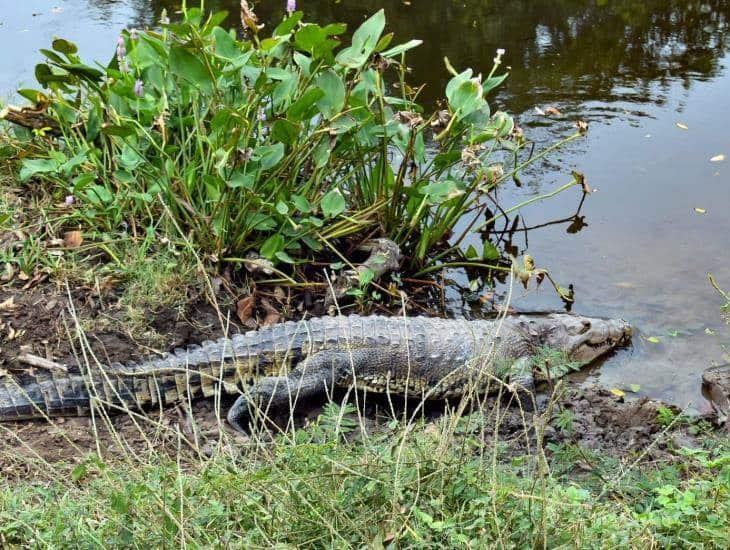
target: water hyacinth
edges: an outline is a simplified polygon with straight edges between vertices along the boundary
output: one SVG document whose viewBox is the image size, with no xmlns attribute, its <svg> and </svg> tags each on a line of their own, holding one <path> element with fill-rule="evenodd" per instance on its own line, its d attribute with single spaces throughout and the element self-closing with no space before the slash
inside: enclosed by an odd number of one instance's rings
<svg viewBox="0 0 730 550">
<path fill-rule="evenodd" d="M 295 10 L 296 12 L 296 0 L 287 0 L 286 7 L 286 11 L 288 15 L 291 15 Z"/>
<path fill-rule="evenodd" d="M 126 57 L 127 54 L 125 42 L 123 36 L 119 36 L 118 41 L 117 39 L 116 55 L 120 71 L 125 73 L 128 72 Z"/>
<path fill-rule="evenodd" d="M 144 96 L 144 85 L 142 80 L 138 79 L 137 79 L 134 86 L 134 92 L 136 96 L 140 98 Z"/>
</svg>

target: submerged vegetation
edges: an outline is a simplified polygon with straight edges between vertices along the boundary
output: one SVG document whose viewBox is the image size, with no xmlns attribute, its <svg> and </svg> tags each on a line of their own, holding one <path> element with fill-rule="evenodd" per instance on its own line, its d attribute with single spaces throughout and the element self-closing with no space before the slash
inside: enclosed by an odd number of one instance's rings
<svg viewBox="0 0 730 550">
<path fill-rule="evenodd" d="M 491 72 L 484 76 L 446 66 L 453 76 L 446 87 L 442 109 L 431 112 L 418 103 L 419 88 L 407 83 L 406 53 L 421 42 L 416 40 L 393 46 L 382 9 L 362 24 L 343 47 L 344 25 L 305 23 L 302 12 L 291 12 L 269 36 L 263 37 L 252 12 L 243 10 L 246 39 L 220 27 L 227 14 L 205 15 L 200 9 L 186 9 L 180 22 L 164 22 L 159 31 L 123 31 L 109 65 L 85 65 L 73 43 L 57 38 L 34 73 L 43 90 L 19 90 L 35 107 L 8 111 L 5 117 L 31 129 L 16 128 L 12 145 L 22 158 L 20 181 L 38 180 L 65 206 L 60 225 L 81 228 L 96 242 L 160 236 L 185 242 L 210 264 L 242 263 L 290 284 L 310 282 L 322 276 L 312 265 L 351 264 L 356 246 L 374 237 L 385 237 L 400 245 L 404 274 L 420 276 L 451 266 L 510 272 L 516 264 L 487 237 L 494 221 L 521 207 L 500 205 L 493 192 L 549 152 L 583 134 L 585 127 L 536 155 L 509 114 L 491 111 L 486 97 L 508 76 L 500 71 L 502 52 L 498 50 Z M 516 271 L 525 284 L 532 275 L 550 280 L 564 299 L 571 297 L 528 259 Z M 588 191 L 581 174 L 574 174 L 569 182 L 547 196 L 574 186 Z M 483 247 L 466 246 L 468 235 L 481 231 Z"/>
</svg>

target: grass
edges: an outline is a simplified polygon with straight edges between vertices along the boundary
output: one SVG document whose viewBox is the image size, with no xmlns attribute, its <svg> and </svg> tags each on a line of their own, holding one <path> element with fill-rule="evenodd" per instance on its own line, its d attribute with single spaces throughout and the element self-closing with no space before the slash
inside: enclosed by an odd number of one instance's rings
<svg viewBox="0 0 730 550">
<path fill-rule="evenodd" d="M 421 548 L 505 546 L 510 547 L 724 547 L 730 527 L 730 443 L 714 441 L 711 448 L 684 453 L 681 463 L 664 465 L 644 464 L 618 480 L 617 472 L 625 472 L 627 464 L 596 452 L 591 455 L 592 470 L 588 476 L 578 465 L 586 453 L 568 446 L 551 449 L 552 463 L 544 462 L 539 455 L 509 456 L 500 444 L 487 444 L 480 436 L 479 419 L 469 415 L 454 423 L 448 415 L 436 421 L 405 426 L 395 421 L 366 437 L 355 429 L 358 423 L 331 405 L 315 424 L 267 443 L 241 445 L 226 441 L 212 458 L 189 461 L 180 460 L 184 453 L 140 453 L 126 462 L 93 456 L 71 469 L 56 466 L 46 482 L 5 482 L 0 488 L 0 542 L 5 545 L 35 545 L 41 547 L 225 546 L 268 547 L 417 547 Z"/>
</svg>

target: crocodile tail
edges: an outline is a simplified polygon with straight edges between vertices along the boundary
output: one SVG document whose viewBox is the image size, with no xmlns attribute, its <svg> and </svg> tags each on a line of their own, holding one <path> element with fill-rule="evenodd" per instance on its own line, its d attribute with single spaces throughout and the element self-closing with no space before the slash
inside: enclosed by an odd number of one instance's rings
<svg viewBox="0 0 730 550">
<path fill-rule="evenodd" d="M 156 363 L 144 363 L 140 365 L 133 364 L 126 366 L 115 364 L 107 369 L 98 369 L 91 374 L 62 374 L 41 372 L 18 381 L 11 377 L 0 377 L 0 422 L 63 416 L 87 416 L 93 406 L 99 406 L 112 412 L 137 411 L 175 404 L 188 398 L 209 397 L 214 395 L 220 390 L 236 393 L 237 389 L 232 380 L 235 375 L 235 368 L 230 366 L 222 371 L 208 367 L 186 372 L 179 369 L 171 371 L 155 371 Z M 219 375 L 223 377 L 221 385 L 218 379 Z"/>
<path fill-rule="evenodd" d="M 33 377 L 31 381 L 22 383 L 9 376 L 0 378 L 0 421 L 10 421 L 59 416 L 72 416 L 80 415 L 89 410 L 90 402 L 89 395 L 81 375 L 65 375 L 58 378 L 49 376 L 40 378 Z"/>
</svg>

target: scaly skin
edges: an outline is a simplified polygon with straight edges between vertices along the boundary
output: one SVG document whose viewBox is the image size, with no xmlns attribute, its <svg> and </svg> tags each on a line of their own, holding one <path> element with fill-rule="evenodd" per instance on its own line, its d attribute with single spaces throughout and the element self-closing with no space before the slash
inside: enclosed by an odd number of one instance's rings
<svg viewBox="0 0 730 550">
<path fill-rule="evenodd" d="M 437 399 L 462 394 L 470 388 L 480 394 L 495 386 L 494 374 L 529 392 L 534 385 L 529 359 L 539 347 L 546 346 L 566 352 L 570 360 L 585 364 L 630 339 L 631 328 L 624 321 L 597 319 L 564 314 L 541 316 L 517 316 L 498 321 L 446 320 L 420 317 L 399 318 L 347 316 L 315 318 L 305 322 L 290 322 L 196 346 L 141 363 L 115 364 L 103 369 L 95 366 L 74 374 L 43 371 L 18 382 L 10 378 L 0 378 L 0 421 L 71 415 L 87 415 L 96 402 L 111 410 L 155 408 L 222 392 L 240 395 L 227 417 L 233 426 L 241 430 L 250 422 L 250 405 L 256 404 L 260 410 L 287 410 L 300 398 L 322 394 L 332 388 L 354 386 L 374 391 Z M 494 368 L 503 365 L 507 367 L 505 373 Z"/>
</svg>

